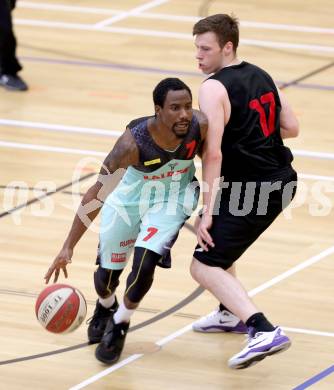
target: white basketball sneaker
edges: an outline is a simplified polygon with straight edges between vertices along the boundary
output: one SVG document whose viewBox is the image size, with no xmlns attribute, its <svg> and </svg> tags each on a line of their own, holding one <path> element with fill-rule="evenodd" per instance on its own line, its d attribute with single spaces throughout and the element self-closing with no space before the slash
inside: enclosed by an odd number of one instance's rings
<svg viewBox="0 0 334 390">
<path fill-rule="evenodd" d="M 237 333 L 247 333 L 247 328 L 245 324 L 237 317 L 230 312 L 226 310 L 222 311 L 218 309 L 206 316 L 196 321 L 192 324 L 192 328 L 194 331 L 208 333 L 228 332 Z"/>
<path fill-rule="evenodd" d="M 247 346 L 240 352 L 236 354 L 231 358 L 229 360 L 228 364 L 230 368 L 237 369 L 242 369 L 256 364 L 268 356 L 284 351 L 290 347 L 291 343 L 290 339 L 285 335 L 283 331 L 280 327 L 276 327 L 275 331 L 267 332 L 258 332 L 253 335 L 251 333 L 249 336 Z M 252 332 L 253 328 L 249 330 Z"/>
</svg>

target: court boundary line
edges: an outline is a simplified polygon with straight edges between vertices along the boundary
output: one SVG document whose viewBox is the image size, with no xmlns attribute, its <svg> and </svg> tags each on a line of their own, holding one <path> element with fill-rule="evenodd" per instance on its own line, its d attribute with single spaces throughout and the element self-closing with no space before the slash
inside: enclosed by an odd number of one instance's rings
<svg viewBox="0 0 334 390">
<path fill-rule="evenodd" d="M 0 118 L 0 126 L 5 126 L 29 128 L 48 131 L 63 132 L 73 133 L 92 134 L 104 136 L 118 137 L 124 132 L 122 131 L 101 129 L 76 126 L 72 126 L 59 124 L 51 124 L 39 122 L 23 121 Z M 0 141 L 0 146 L 5 147 L 19 148 L 24 149 L 24 144 L 29 149 L 33 150 L 34 146 L 38 150 L 52 151 L 56 151 L 56 149 L 72 152 L 76 154 L 80 154 L 85 153 L 93 155 L 106 155 L 107 152 L 97 152 L 97 151 L 72 148 L 53 147 L 46 145 L 39 145 L 24 143 L 5 141 Z M 321 152 L 298 149 L 292 149 L 292 153 L 296 156 L 303 157 L 312 157 L 316 158 L 334 160 L 334 153 L 326 152 Z M 46 150 L 49 146 L 51 150 Z"/>
<path fill-rule="evenodd" d="M 293 388 L 292 390 L 303 390 L 318 382 L 327 376 L 333 373 L 334 373 L 334 364 L 326 369 L 312 377 L 300 385 L 297 385 L 299 386 Z"/>
<path fill-rule="evenodd" d="M 289 82 L 284 83 L 280 85 L 280 89 L 284 89 L 299 83 L 299 82 L 311 77 L 317 74 L 321 73 L 326 70 L 334 66 L 334 60 L 326 65 L 319 67 L 319 68 L 309 72 Z"/>
<path fill-rule="evenodd" d="M 74 184 L 81 182 L 97 174 L 93 172 L 80 177 L 76 180 L 71 179 L 71 182 L 69 182 L 57 187 L 55 190 L 43 193 L 39 196 L 26 201 L 26 202 L 16 206 L 9 210 L 3 211 L 5 212 L 0 213 L 0 219 L 7 216 L 12 214 L 23 208 L 40 201 L 45 198 L 53 195 L 71 186 Z"/>
<path fill-rule="evenodd" d="M 313 256 L 287 271 L 273 278 L 248 292 L 248 296 L 252 297 L 265 290 L 286 279 L 292 275 L 316 263 L 330 255 L 334 253 L 334 246 L 332 246 Z M 78 390 L 83 388 L 90 384 L 95 382 L 105 376 L 128 364 L 133 362 L 144 356 L 144 354 L 134 354 L 121 361 L 115 365 L 104 370 L 71 387 L 69 390 Z M 192 322 L 190 324 L 163 338 L 156 342 L 157 345 L 162 346 L 189 331 L 192 327 Z"/>
<path fill-rule="evenodd" d="M 34 56 L 19 56 L 24 61 L 28 61 L 36 63 L 45 63 L 53 65 L 65 65 L 83 67 L 89 67 L 99 69 L 106 69 L 139 73 L 148 73 L 153 74 L 155 73 L 167 75 L 192 76 L 203 79 L 203 75 L 197 72 L 181 70 L 175 70 L 127 64 L 123 63 L 103 62 L 97 62 L 93 60 L 60 59 Z M 304 83 L 300 83 L 300 81 L 304 80 L 315 74 L 318 74 L 330 67 L 326 65 L 325 67 L 321 67 L 301 77 L 301 80 L 297 79 L 290 81 L 292 82 L 275 81 L 281 90 L 288 87 L 316 90 L 331 91 L 334 91 L 334 86 L 317 84 Z M 21 46 L 30 48 L 34 46 L 23 45 Z"/>
<path fill-rule="evenodd" d="M 141 36 L 145 36 L 153 38 L 169 38 L 185 40 L 193 40 L 192 34 L 156 30 L 120 27 L 96 27 L 95 25 L 80 23 L 57 22 L 53 21 L 40 19 L 41 20 L 15 18 L 14 21 L 15 25 L 63 29 L 87 31 L 103 32 Z M 334 52 L 334 47 L 326 45 L 326 46 L 319 45 L 292 43 L 286 42 L 265 40 L 249 39 L 240 39 L 239 45 L 265 47 L 279 49 L 288 49 L 303 50 L 315 52 L 326 52 L 330 53 Z"/>
<path fill-rule="evenodd" d="M 300 334 L 334 338 L 334 332 L 329 332 L 303 328 L 297 328 L 291 327 L 281 326 L 283 330 L 292 333 L 296 333 Z M 171 314 L 177 317 L 186 318 L 190 318 L 194 316 L 189 314 L 188 317 L 181 313 L 177 313 L 174 307 L 171 308 L 165 311 L 162 311 L 154 309 L 140 307 L 136 309 L 136 312 L 142 312 L 146 314 L 153 314 L 157 316 L 168 311 L 170 315 Z M 19 296 L 26 298 L 31 298 L 36 299 L 39 293 L 22 292 L 24 291 L 16 290 L 0 289 L 0 295 Z M 193 226 L 186 222 L 185 228 L 192 232 L 194 232 Z M 96 300 L 86 300 L 88 305 L 95 306 Z M 199 292 L 196 288 L 190 296 L 196 298 Z M 139 325 L 143 324 L 147 321 L 142 321 L 144 322 L 130 328 L 130 330 L 133 329 L 133 331 L 137 330 Z M 86 346 L 87 342 L 79 345 Z M 181 300 L 179 303 L 174 306 L 180 305 Z M 0 365 L 4 362 L 0 361 Z M 199 316 L 196 316 L 196 321 Z"/>
<path fill-rule="evenodd" d="M 57 147 L 45 145 L 30 144 L 5 141 L 0 141 L 0 147 L 7 148 L 19 149 L 24 150 L 30 150 L 42 152 L 48 152 L 68 154 L 81 155 L 87 156 L 106 157 L 109 152 L 102 152 L 91 150 L 78 149 L 74 148 Z M 332 182 L 334 181 L 334 177 L 328 176 L 319 175 L 303 173 L 298 173 L 298 177 L 301 179 L 312 180 L 316 180 Z M 314 152 L 310 152 L 299 150 L 292 150 L 293 154 L 296 156 L 298 155 L 302 157 L 313 157 L 323 159 L 329 158 L 327 159 L 333 160 L 334 158 L 331 154 L 323 156 L 323 155 L 318 156 L 318 153 Z M 201 162 L 195 162 L 195 168 L 201 168 Z"/>
<path fill-rule="evenodd" d="M 139 15 L 141 12 L 166 3 L 170 0 L 153 0 L 151 1 L 143 4 L 128 11 L 124 11 L 119 14 L 112 17 L 104 20 L 93 25 L 98 28 L 109 26 L 114 23 L 136 15 Z"/>
<path fill-rule="evenodd" d="M 204 289 L 199 286 L 183 299 L 173 306 L 166 310 L 161 312 L 146 320 L 129 328 L 129 333 L 145 327 L 162 319 L 176 312 L 191 302 L 196 298 L 203 293 Z M 13 364 L 37 359 L 49 356 L 58 355 L 66 352 L 70 352 L 79 349 L 89 346 L 94 345 L 86 342 L 55 350 L 27 356 L 1 361 L 0 362 L 0 366 L 5 365 Z"/>
<path fill-rule="evenodd" d="M 125 11 L 106 8 L 92 7 L 70 6 L 63 4 L 35 3 L 27 1 L 20 1 L 17 5 L 18 8 L 38 9 L 43 10 L 58 11 L 84 13 L 107 15 L 118 15 Z M 278 30 L 299 32 L 312 33 L 334 34 L 334 29 L 332 28 L 315 27 L 311 26 L 274 23 L 249 21 L 245 20 L 241 20 L 240 23 L 241 27 Z M 141 18 L 176 21 L 177 22 L 187 22 L 194 23 L 200 19 L 200 17 L 196 16 L 177 15 L 158 13 L 141 12 L 130 16 Z"/>
<path fill-rule="evenodd" d="M 314 330 L 308 329 L 298 328 L 288 327 L 282 326 L 282 329 L 288 332 L 294 333 L 298 333 L 300 334 L 317 336 L 330 337 L 334 337 L 334 333 L 332 332 L 327 332 Z"/>
</svg>

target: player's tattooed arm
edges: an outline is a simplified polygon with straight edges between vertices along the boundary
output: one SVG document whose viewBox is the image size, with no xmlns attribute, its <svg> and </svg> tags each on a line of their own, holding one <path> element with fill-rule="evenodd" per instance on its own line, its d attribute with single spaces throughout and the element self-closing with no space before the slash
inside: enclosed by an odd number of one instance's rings
<svg viewBox="0 0 334 390">
<path fill-rule="evenodd" d="M 127 128 L 121 137 L 117 141 L 112 150 L 105 159 L 100 171 L 97 184 L 100 188 L 98 194 L 98 199 L 103 202 L 108 195 L 113 191 L 123 176 L 126 170 L 130 166 L 136 166 L 139 162 L 139 150 L 130 130 Z"/>
<path fill-rule="evenodd" d="M 96 182 L 86 193 L 81 203 L 82 208 L 78 210 L 79 217 L 85 219 L 85 224 L 90 222 L 91 217 L 94 219 L 102 206 L 107 196 L 115 189 L 125 172 L 127 167 L 137 164 L 139 159 L 139 152 L 135 141 L 129 129 L 128 128 L 116 142 L 113 148 L 104 161 L 101 168 Z"/>
<path fill-rule="evenodd" d="M 194 114 L 199 122 L 201 135 L 201 143 L 197 153 L 200 158 L 202 155 L 202 153 L 204 141 L 205 140 L 208 128 L 208 120 L 205 114 L 202 112 L 198 110 L 194 110 Z"/>
<path fill-rule="evenodd" d="M 73 251 L 76 245 L 88 228 L 99 212 L 106 198 L 115 188 L 122 177 L 127 167 L 131 165 L 137 165 L 139 158 L 139 154 L 138 149 L 129 129 L 127 129 L 121 137 L 117 141 L 114 147 L 105 160 L 102 166 L 97 180 L 87 191 L 83 197 L 76 213 L 70 230 L 66 238 L 62 248 L 54 260 L 51 264 L 44 277 L 47 284 L 54 274 L 54 282 L 56 282 L 62 269 L 66 279 L 68 275 L 66 266 L 71 262 Z"/>
<path fill-rule="evenodd" d="M 107 174 L 115 172 L 119 168 L 126 168 L 131 165 L 135 165 L 138 164 L 139 158 L 139 153 L 137 145 L 133 137 L 129 128 L 127 128 L 125 132 L 118 139 L 115 144 L 113 148 L 104 161 L 103 165 L 101 168 L 100 174 Z"/>
</svg>

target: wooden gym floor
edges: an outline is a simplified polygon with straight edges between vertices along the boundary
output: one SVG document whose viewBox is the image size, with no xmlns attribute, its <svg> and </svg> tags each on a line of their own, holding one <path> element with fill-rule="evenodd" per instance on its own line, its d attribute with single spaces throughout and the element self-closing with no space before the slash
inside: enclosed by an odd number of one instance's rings
<svg viewBox="0 0 334 390">
<path fill-rule="evenodd" d="M 248 0 L 223 1 L 177 0 L 125 0 L 121 1 L 94 0 L 21 0 L 15 12 L 15 29 L 19 44 L 18 53 L 24 66 L 22 76 L 30 85 L 28 93 L 12 93 L 0 88 L 0 273 L 0 389 L 19 389 L 194 389 L 329 389 L 334 388 L 334 290 L 332 277 L 334 256 L 334 141 L 333 126 L 334 80 L 333 3 L 329 0 L 308 1 Z M 151 91 L 162 78 L 173 76 L 180 77 L 192 88 L 196 107 L 198 87 L 202 79 L 195 63 L 191 29 L 198 17 L 218 12 L 235 13 L 241 20 L 241 41 L 239 57 L 264 67 L 284 89 L 300 120 L 301 136 L 287 143 L 295 153 L 294 165 L 300 176 L 300 187 L 294 207 L 279 218 L 238 263 L 238 275 L 255 301 L 273 322 L 283 326 L 293 341 L 291 349 L 247 370 L 233 371 L 226 366 L 228 358 L 243 347 L 243 336 L 224 334 L 199 334 L 191 331 L 190 323 L 215 309 L 216 301 L 207 293 L 203 293 L 190 277 L 188 269 L 195 240 L 190 228 L 184 228 L 173 252 L 173 269 L 157 271 L 154 285 L 133 317 L 125 349 L 120 362 L 111 368 L 101 365 L 94 357 L 94 346 L 86 346 L 86 324 L 70 335 L 55 335 L 42 330 L 34 315 L 35 298 L 44 286 L 43 275 L 60 248 L 68 230 L 81 194 L 95 178 L 101 162 L 130 119 L 153 113 Z M 98 237 L 96 224 L 79 243 L 69 270 L 69 283 L 79 288 L 88 299 L 88 318 L 94 309 L 95 295 L 92 278 Z M 124 276 L 118 295 L 124 291 Z"/>
</svg>

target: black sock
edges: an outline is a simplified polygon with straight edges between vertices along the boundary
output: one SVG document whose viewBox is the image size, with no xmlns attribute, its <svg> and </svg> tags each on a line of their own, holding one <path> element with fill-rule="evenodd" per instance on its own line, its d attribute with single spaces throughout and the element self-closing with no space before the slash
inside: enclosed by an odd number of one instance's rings
<svg viewBox="0 0 334 390">
<path fill-rule="evenodd" d="M 250 327 L 255 329 L 254 335 L 257 332 L 270 332 L 275 330 L 275 328 L 266 318 L 263 313 L 259 312 L 254 314 L 250 317 L 248 319 L 246 322 L 246 326 L 249 328 Z"/>
<path fill-rule="evenodd" d="M 219 305 L 219 311 L 221 311 L 221 312 L 225 310 L 229 311 L 229 309 L 225 307 L 221 302 Z"/>
<path fill-rule="evenodd" d="M 111 310 L 115 311 L 118 307 L 118 302 L 116 297 L 115 295 L 115 300 L 113 304 L 110 308 L 110 310 Z"/>
</svg>

